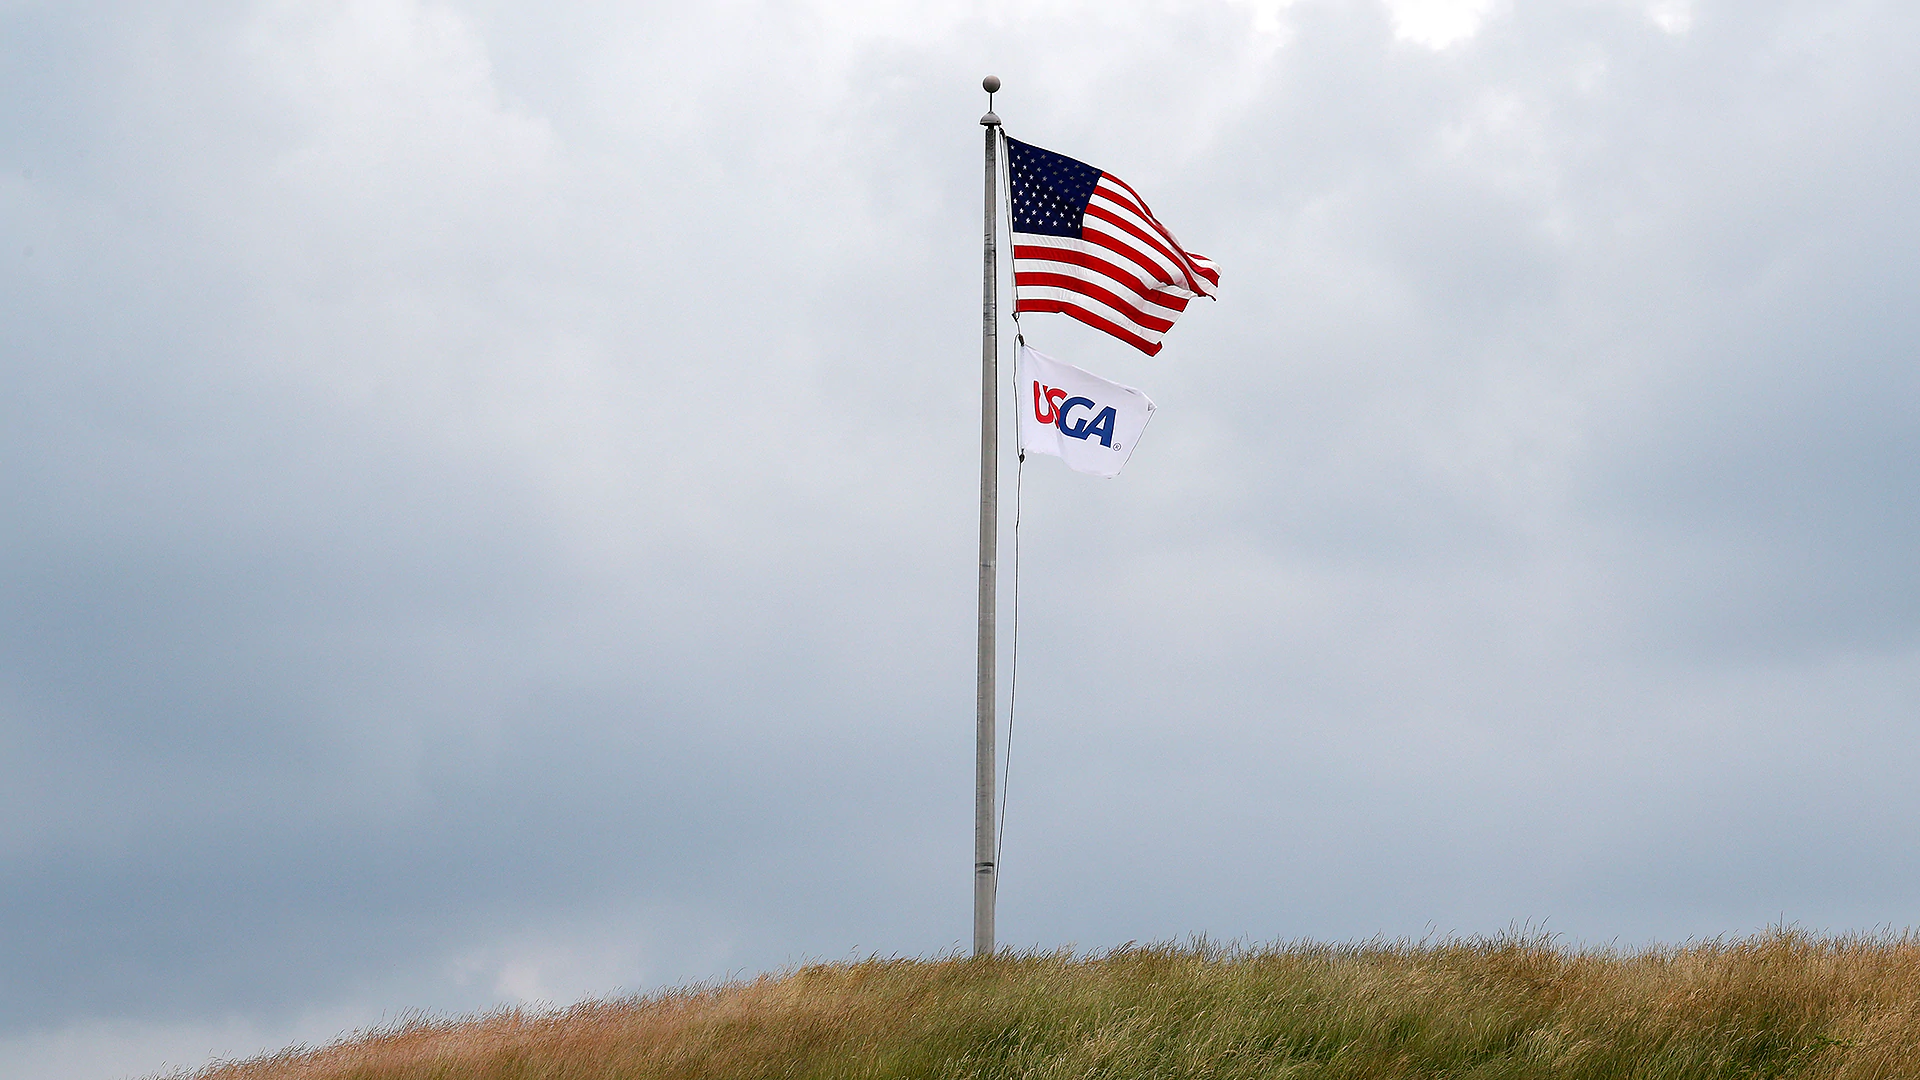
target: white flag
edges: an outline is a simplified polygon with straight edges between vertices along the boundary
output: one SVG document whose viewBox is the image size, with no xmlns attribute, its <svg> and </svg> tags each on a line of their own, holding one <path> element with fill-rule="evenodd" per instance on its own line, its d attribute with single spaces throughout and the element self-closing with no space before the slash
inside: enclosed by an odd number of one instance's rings
<svg viewBox="0 0 1920 1080">
<path fill-rule="evenodd" d="M 1072 470 L 1108 477 L 1115 476 L 1126 463 L 1155 410 L 1154 404 L 1139 390 L 1099 378 L 1083 370 L 1020 345 L 1017 362 L 1019 440 L 1022 453 L 1043 453 L 1061 457 Z"/>
</svg>

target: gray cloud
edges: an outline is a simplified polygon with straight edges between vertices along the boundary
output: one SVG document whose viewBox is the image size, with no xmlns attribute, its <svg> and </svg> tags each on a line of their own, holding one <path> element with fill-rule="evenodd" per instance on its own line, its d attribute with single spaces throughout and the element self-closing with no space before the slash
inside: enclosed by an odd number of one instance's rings
<svg viewBox="0 0 1920 1080">
<path fill-rule="evenodd" d="M 1883 5 L 1301 3 L 1282 5 L 638 9 L 387 3 L 0 9 L 0 861 L 0 1038 L 16 1076 L 115 1074 L 331 1033 L 397 1012 L 648 987 L 862 950 L 928 954 L 960 944 L 967 907 L 980 73 L 998 71 L 1010 130 L 1123 175 L 1227 275 L 1222 301 L 1194 308 L 1153 361 L 1057 320 L 1028 321 L 1043 349 L 1149 391 L 1163 408 L 1124 478 L 1103 485 L 1035 460 L 1025 472 L 1020 671 L 1001 930 L 1011 944 L 1491 930 L 1528 919 L 1586 941 L 1749 930 L 1779 917 L 1834 930 L 1904 923 L 1916 667 L 1912 334 L 1912 16 Z"/>
</svg>

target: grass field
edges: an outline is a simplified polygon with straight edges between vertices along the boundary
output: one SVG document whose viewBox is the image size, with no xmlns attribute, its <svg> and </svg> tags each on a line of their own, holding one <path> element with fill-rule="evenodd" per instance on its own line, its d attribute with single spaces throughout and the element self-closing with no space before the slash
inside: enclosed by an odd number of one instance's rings
<svg viewBox="0 0 1920 1080">
<path fill-rule="evenodd" d="M 615 1078 L 1010 1077 L 1055 1078 L 1544 1078 L 1920 1078 L 1920 936 L 1822 938 L 1778 930 L 1759 937 L 1633 951 L 1564 949 L 1543 938 L 1225 948 L 1209 945 L 1130 947 L 1096 956 L 1010 954 L 988 959 L 886 960 L 814 965 L 752 981 L 583 1004 L 550 1012 L 507 1011 L 465 1019 L 418 1019 L 319 1048 L 295 1048 L 271 1057 L 217 1065 L 192 1075 L 203 1080 L 425 1080 L 611 1080 Z"/>
</svg>

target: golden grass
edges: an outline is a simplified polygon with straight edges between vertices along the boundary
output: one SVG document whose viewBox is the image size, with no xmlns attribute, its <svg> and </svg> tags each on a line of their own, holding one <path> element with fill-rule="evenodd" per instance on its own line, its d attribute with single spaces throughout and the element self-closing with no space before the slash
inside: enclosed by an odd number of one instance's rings
<svg viewBox="0 0 1920 1080">
<path fill-rule="evenodd" d="M 458 1020 L 415 1019 L 336 1043 L 202 1069 L 193 1080 L 596 1080 L 623 1078 L 1094 1077 L 1288 1078 L 1294 1080 L 1429 1078 L 1920 1078 L 1920 939 L 1910 934 L 1822 939 L 1783 929 L 1758 937 L 1634 951 L 1564 949 L 1541 937 L 1245 948 L 1210 945 L 1126 947 L 1104 955 L 1008 954 L 981 960 L 886 960 L 814 965 L 753 981 L 583 1004 L 548 1012 L 509 1010 Z"/>
</svg>

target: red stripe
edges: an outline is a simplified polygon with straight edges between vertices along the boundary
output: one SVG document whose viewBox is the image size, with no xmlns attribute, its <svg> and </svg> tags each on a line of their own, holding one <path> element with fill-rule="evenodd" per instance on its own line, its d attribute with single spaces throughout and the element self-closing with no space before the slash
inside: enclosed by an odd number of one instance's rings
<svg viewBox="0 0 1920 1080">
<path fill-rule="evenodd" d="M 1090 253 L 1071 248 L 1016 244 L 1013 249 L 1017 273 L 1021 260 L 1049 261 L 1073 264 L 1091 270 L 1125 285 L 1143 300 L 1179 312 L 1187 306 L 1187 298 L 1170 296 L 1142 285 L 1136 277 L 1117 266 Z"/>
<path fill-rule="evenodd" d="M 1212 265 L 1210 260 L 1204 256 L 1182 251 L 1189 263 L 1198 274 L 1217 287 L 1219 282 L 1219 275 L 1217 267 Z"/>
<path fill-rule="evenodd" d="M 1100 179 L 1110 182 L 1127 193 L 1143 212 L 1142 216 L 1153 220 L 1153 215 L 1146 208 L 1146 202 L 1136 191 L 1123 181 L 1111 174 L 1103 172 Z"/>
<path fill-rule="evenodd" d="M 1202 291 L 1184 259 L 1154 237 L 1146 233 L 1131 222 L 1104 208 L 1089 204 L 1085 212 L 1086 218 L 1097 218 L 1121 230 L 1155 251 L 1180 268 L 1184 280 L 1172 284 L 1181 284 L 1195 292 Z M 1156 269 L 1155 278 L 1164 278 L 1163 273 Z M 1087 234 L 1083 224 L 1083 240 Z"/>
<path fill-rule="evenodd" d="M 1178 241 L 1153 213 L 1142 197 L 1127 184 L 1110 174 L 1103 173 L 1101 179 L 1110 182 L 1132 198 L 1121 197 L 1119 193 L 1110 189 L 1101 193 L 1107 199 L 1120 205 L 1133 212 L 1135 216 L 1151 225 L 1152 235 L 1142 237 L 1157 246 L 1161 240 L 1165 243 L 1160 252 L 1173 261 L 1181 264 L 1190 273 L 1198 269 L 1191 264 L 1191 258 L 1179 245 Z M 1122 219 L 1114 220 L 1109 212 L 1101 216 L 1138 234 L 1138 228 Z"/>
<path fill-rule="evenodd" d="M 1081 241 L 1105 248 L 1135 264 L 1149 280 L 1170 284 L 1161 266 L 1114 237 L 1098 232 L 1088 232 L 1083 229 Z M 1058 251 L 1063 249 L 1044 247 L 1045 251 Z M 1016 246 L 1016 259 L 1019 250 Z"/>
<path fill-rule="evenodd" d="M 1150 280 L 1167 285 L 1184 288 L 1192 282 L 1172 282 L 1163 266 L 1149 257 L 1137 247 L 1129 244 L 1126 239 L 1095 229 L 1083 229 L 1082 240 L 1087 243 L 1102 247 L 1127 259 L 1139 267 Z"/>
<path fill-rule="evenodd" d="M 1109 290 L 1080 278 L 1062 274 L 1029 271 L 1015 274 L 1016 291 L 1020 286 L 1056 288 L 1080 293 L 1099 301 L 1112 309 L 1126 313 L 1131 320 L 1143 328 L 1162 334 L 1171 329 L 1174 321 L 1153 316 Z"/>
<path fill-rule="evenodd" d="M 1190 276 L 1195 274 L 1207 278 L 1209 282 L 1218 287 L 1218 270 L 1201 267 L 1196 260 L 1206 257 L 1184 252 L 1170 232 L 1153 214 L 1143 198 L 1125 182 L 1107 173 L 1102 173 L 1101 181 L 1108 181 L 1131 197 L 1131 201 L 1120 198 L 1116 192 L 1110 190 L 1105 193 L 1106 197 L 1127 206 L 1141 218 L 1151 223 L 1177 255 L 1169 257 L 1182 264 Z"/>
<path fill-rule="evenodd" d="M 1109 190 L 1102 193 L 1107 198 L 1125 206 L 1143 219 L 1158 223 L 1142 199 L 1128 185 L 1109 174 L 1103 174 L 1100 179 L 1111 183 L 1125 192 L 1125 198 L 1120 191 Z M 1095 189 L 1098 191 L 1098 181 Z"/>
<path fill-rule="evenodd" d="M 1068 302 L 1050 299 L 1021 299 L 1016 304 L 1016 311 L 1021 312 L 1029 311 L 1062 313 L 1103 331 L 1139 349 L 1148 355 L 1155 355 L 1161 350 L 1162 345 L 1142 337 L 1100 316 Z"/>
</svg>

